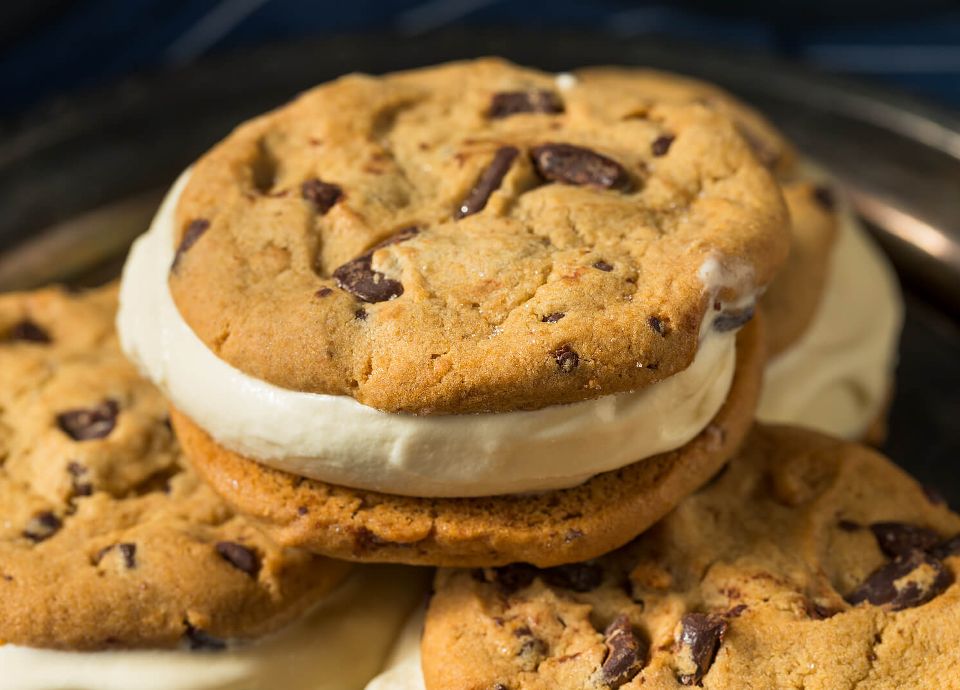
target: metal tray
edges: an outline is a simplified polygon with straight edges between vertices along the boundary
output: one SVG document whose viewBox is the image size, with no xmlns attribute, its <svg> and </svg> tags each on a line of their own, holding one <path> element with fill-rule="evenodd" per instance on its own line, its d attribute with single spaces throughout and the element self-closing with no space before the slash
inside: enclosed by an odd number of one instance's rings
<svg viewBox="0 0 960 690">
<path fill-rule="evenodd" d="M 835 79 L 767 58 L 734 54 L 697 46 L 578 33 L 450 30 L 416 37 L 377 35 L 344 36 L 304 43 L 271 46 L 200 63 L 177 71 L 138 77 L 107 90 L 74 95 L 0 128 L 0 290 L 26 288 L 53 281 L 92 285 L 116 275 L 130 240 L 143 231 L 165 187 L 183 167 L 240 121 L 283 102 L 305 88 L 348 71 L 384 72 L 458 58 L 495 54 L 554 71 L 599 64 L 645 65 L 699 76 L 720 83 L 761 108 L 805 151 L 836 173 L 898 268 L 907 296 L 907 318 L 886 451 L 922 481 L 941 491 L 956 508 L 960 503 L 960 423 L 960 115 L 863 84 Z"/>
</svg>

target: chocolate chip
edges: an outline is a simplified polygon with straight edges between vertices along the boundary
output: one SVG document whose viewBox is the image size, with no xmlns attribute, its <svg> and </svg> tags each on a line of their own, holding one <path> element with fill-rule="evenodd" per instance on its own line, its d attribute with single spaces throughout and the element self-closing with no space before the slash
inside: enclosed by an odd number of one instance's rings
<svg viewBox="0 0 960 690">
<path fill-rule="evenodd" d="M 90 496 L 93 492 L 93 486 L 87 479 L 87 468 L 74 461 L 69 461 L 66 468 L 71 477 L 72 489 L 72 495 L 75 497 L 81 497 Z"/>
<path fill-rule="evenodd" d="M 126 568 L 133 569 L 136 567 L 136 556 L 137 546 L 133 543 L 120 543 L 118 546 Z"/>
<path fill-rule="evenodd" d="M 907 555 L 898 556 L 890 562 L 876 569 L 852 592 L 845 598 L 849 603 L 854 605 L 864 602 L 879 606 L 888 605 L 894 611 L 917 606 L 929 601 L 945 590 L 953 580 L 951 572 L 938 560 L 920 551 L 915 550 Z"/>
<path fill-rule="evenodd" d="M 376 245 L 364 254 L 344 264 L 335 270 L 333 275 L 339 287 L 366 302 L 373 303 L 391 300 L 403 294 L 403 285 L 398 281 L 388 278 L 383 274 L 372 269 L 372 258 L 375 251 L 387 246 L 409 240 L 419 232 L 419 228 L 411 227 L 399 231 L 391 237 Z"/>
<path fill-rule="evenodd" d="M 57 515 L 50 511 L 43 511 L 34 515 L 27 524 L 22 533 L 24 537 L 36 543 L 42 542 L 56 534 L 62 528 L 62 521 Z"/>
<path fill-rule="evenodd" d="M 718 652 L 728 625 L 723 619 L 713 615 L 701 613 L 688 613 L 681 618 L 681 629 L 680 640 L 681 650 L 689 654 L 689 659 L 692 667 L 689 672 L 680 673 L 677 680 L 683 685 L 701 685 L 703 677 L 709 670 Z"/>
<path fill-rule="evenodd" d="M 643 667 L 648 651 L 648 647 L 636 634 L 629 619 L 625 614 L 621 614 L 610 623 L 604 632 L 604 642 L 606 649 L 606 655 L 601 667 L 601 674 L 604 682 L 614 690 L 627 683 L 635 677 Z"/>
<path fill-rule="evenodd" d="M 69 410 L 57 415 L 56 420 L 58 427 L 75 441 L 84 441 L 104 438 L 110 434 L 115 426 L 119 408 L 118 403 L 110 398 L 94 407 Z"/>
<path fill-rule="evenodd" d="M 251 549 L 238 543 L 229 541 L 221 541 L 216 544 L 216 549 L 219 555 L 226 561 L 236 568 L 253 577 L 257 577 L 261 567 L 261 562 L 259 556 Z"/>
<path fill-rule="evenodd" d="M 664 156 L 669 150 L 671 145 L 675 139 L 675 135 L 661 135 L 654 140 L 651 145 L 651 151 L 654 157 L 659 157 Z"/>
<path fill-rule="evenodd" d="M 848 519 L 840 519 L 837 523 L 838 528 L 846 532 L 854 532 L 859 530 L 863 527 L 858 523 Z"/>
<path fill-rule="evenodd" d="M 745 604 L 739 604 L 730 609 L 723 614 L 724 618 L 737 618 L 741 616 L 749 607 Z"/>
<path fill-rule="evenodd" d="M 914 525 L 897 522 L 877 522 L 869 526 L 881 550 L 889 557 L 905 556 L 914 550 L 927 551 L 941 540 L 940 536 L 932 530 Z"/>
<path fill-rule="evenodd" d="M 626 190 L 631 182 L 625 169 L 618 163 L 613 160 L 588 149 L 568 144 L 551 143 L 532 148 L 531 156 L 536 169 L 543 178 L 553 181 L 580 186 L 587 185 L 601 188 Z"/>
<path fill-rule="evenodd" d="M 561 113 L 565 110 L 563 103 L 559 96 L 553 92 L 546 90 L 532 90 L 526 91 L 502 92 L 494 94 L 487 112 L 488 117 L 498 119 L 521 113 L 543 113 L 552 114 Z"/>
<path fill-rule="evenodd" d="M 542 317 L 541 321 L 545 323 L 555 323 L 564 318 L 565 314 L 564 312 L 554 312 L 549 314 Z"/>
<path fill-rule="evenodd" d="M 592 264 L 593 268 L 606 272 L 610 272 L 614 270 L 614 266 L 603 260 L 598 260 Z"/>
<path fill-rule="evenodd" d="M 331 287 L 324 286 L 319 289 L 314 293 L 317 298 L 323 298 L 329 296 L 333 291 Z"/>
<path fill-rule="evenodd" d="M 564 537 L 564 543 L 570 543 L 584 537 L 584 534 L 582 530 L 575 528 L 571 528 L 573 529 L 568 530 Z"/>
<path fill-rule="evenodd" d="M 929 554 L 933 557 L 941 560 L 951 556 L 960 556 L 960 533 L 954 536 L 941 542 L 930 549 Z"/>
<path fill-rule="evenodd" d="M 354 316 L 356 320 L 365 321 L 368 315 L 365 309 L 361 308 L 355 309 Z"/>
<path fill-rule="evenodd" d="M 579 355 L 568 345 L 564 345 L 554 351 L 553 355 L 560 371 L 564 373 L 571 373 L 577 369 L 579 365 Z"/>
<path fill-rule="evenodd" d="M 297 512 L 298 516 L 302 517 L 308 514 L 309 513 L 309 509 L 305 506 L 300 506 L 297 508 Z"/>
<path fill-rule="evenodd" d="M 226 643 L 222 640 L 211 635 L 200 629 L 194 627 L 190 624 L 186 623 L 185 637 L 187 641 L 189 649 L 193 651 L 221 651 L 226 649 Z"/>
<path fill-rule="evenodd" d="M 656 316 L 650 316 L 648 319 L 648 323 L 652 330 L 661 336 L 666 336 L 669 330 L 669 328 L 665 322 L 660 318 Z"/>
<path fill-rule="evenodd" d="M 179 245 L 176 250 L 171 270 L 175 269 L 178 265 L 182 255 L 188 251 L 210 227 L 210 222 L 205 219 L 193 219 L 187 226 L 183 234 Z"/>
<path fill-rule="evenodd" d="M 545 641 L 534 635 L 529 626 L 522 626 L 513 631 L 514 636 L 522 640 L 516 656 L 520 657 L 523 670 L 528 671 L 534 671 L 544 657 L 548 655 L 549 647 Z"/>
<path fill-rule="evenodd" d="M 591 591 L 599 587 L 603 580 L 603 571 L 601 567 L 595 564 L 587 563 L 574 563 L 553 567 L 542 571 L 541 576 L 546 583 L 552 586 L 563 588 L 582 593 Z"/>
<path fill-rule="evenodd" d="M 813 601 L 808 601 L 805 606 L 807 614 L 811 619 L 818 620 L 823 620 L 828 619 L 840 612 L 840 611 L 831 607 L 825 606 Z"/>
<path fill-rule="evenodd" d="M 926 484 L 923 484 L 921 488 L 928 501 L 934 505 L 946 505 L 947 503 L 946 498 L 936 488 Z"/>
<path fill-rule="evenodd" d="M 714 317 L 713 325 L 713 329 L 718 332 L 726 332 L 738 329 L 747 323 L 753 318 L 755 311 L 755 306 L 751 305 L 742 309 L 722 312 Z"/>
<path fill-rule="evenodd" d="M 494 578 L 499 588 L 506 594 L 511 594 L 524 588 L 530 585 L 538 574 L 538 570 L 534 566 L 523 563 L 516 563 L 494 569 Z"/>
<path fill-rule="evenodd" d="M 15 324 L 9 332 L 8 339 L 12 341 L 21 341 L 46 344 L 51 342 L 51 337 L 47 331 L 28 318 Z"/>
<path fill-rule="evenodd" d="M 301 194 L 302 198 L 310 203 L 318 214 L 322 215 L 327 213 L 336 203 L 342 196 L 342 189 L 337 185 L 324 182 L 317 178 L 312 178 L 303 182 L 301 186 Z"/>
<path fill-rule="evenodd" d="M 813 189 L 813 197 L 823 208 L 829 211 L 833 211 L 836 206 L 836 198 L 831 188 L 824 186 L 818 186 Z"/>
<path fill-rule="evenodd" d="M 485 208 L 489 198 L 500 186 L 505 176 L 519 152 L 517 148 L 510 146 L 506 146 L 498 149 L 492 161 L 480 176 L 473 188 L 462 202 L 455 213 L 455 218 L 460 219 L 478 212 Z"/>
</svg>

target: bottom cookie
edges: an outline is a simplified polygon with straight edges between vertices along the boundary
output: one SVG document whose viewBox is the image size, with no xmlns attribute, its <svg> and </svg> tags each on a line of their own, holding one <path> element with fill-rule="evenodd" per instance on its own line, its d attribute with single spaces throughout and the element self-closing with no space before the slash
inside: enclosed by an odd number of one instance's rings
<svg viewBox="0 0 960 690">
<path fill-rule="evenodd" d="M 183 414 L 173 411 L 171 416 L 179 439 L 197 472 L 237 510 L 255 519 L 280 543 L 347 560 L 467 567 L 500 565 L 520 560 L 548 566 L 594 557 L 624 544 L 668 512 L 680 500 L 714 475 L 733 453 L 748 430 L 759 391 L 764 339 L 757 319 L 738 335 L 736 373 L 726 402 L 707 428 L 683 447 L 595 477 L 576 487 L 531 495 L 435 499 L 395 496 L 337 486 L 288 474 L 249 460 L 220 446 Z"/>
<path fill-rule="evenodd" d="M 926 494 L 911 478 L 872 450 L 799 429 L 758 426 L 727 470 L 633 543 L 598 560 L 543 570 L 522 564 L 479 570 L 440 570 L 422 641 L 423 667 L 427 690 L 530 690 L 536 688 L 802 688 L 960 688 L 960 517 Z"/>
</svg>

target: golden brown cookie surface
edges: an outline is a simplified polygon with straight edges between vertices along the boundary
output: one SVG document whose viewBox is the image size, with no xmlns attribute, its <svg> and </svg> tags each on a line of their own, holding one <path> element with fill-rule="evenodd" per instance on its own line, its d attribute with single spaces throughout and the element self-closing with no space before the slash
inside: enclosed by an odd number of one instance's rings
<svg viewBox="0 0 960 690">
<path fill-rule="evenodd" d="M 178 256 L 169 282 L 179 310 L 198 336 L 222 358 L 252 375 L 290 389 L 346 395 L 383 410 L 444 413 L 533 408 L 641 388 L 686 368 L 695 353 L 700 322 L 712 296 L 705 294 L 698 271 L 711 256 L 748 281 L 720 295 L 730 301 L 769 282 L 788 249 L 784 207 L 777 185 L 721 109 L 624 90 L 586 73 L 569 88 L 560 88 L 554 77 L 492 59 L 374 78 L 354 75 L 314 89 L 289 105 L 241 127 L 197 163 L 177 210 Z"/>
<path fill-rule="evenodd" d="M 278 546 L 259 530 L 238 516 L 182 465 L 182 457 L 169 425 L 165 401 L 121 355 L 113 329 L 117 291 L 108 287 L 77 296 L 54 289 L 0 296 L 0 598 L 0 640 L 17 645 L 71 649 L 190 646 L 217 647 L 227 638 L 249 638 L 270 631 L 318 600 L 346 574 L 346 565 Z"/>
<path fill-rule="evenodd" d="M 577 487 L 531 495 L 432 499 L 388 495 L 337 486 L 288 474 L 265 466 L 224 449 L 182 414 L 173 413 L 173 423 L 184 449 L 200 476 L 240 511 L 259 521 L 276 540 L 342 559 L 430 565 L 499 565 L 520 559 L 549 566 L 593 557 L 623 544 L 670 510 L 678 501 L 711 477 L 734 451 L 750 425 L 758 393 L 763 362 L 761 322 L 748 325 L 738 336 L 736 375 L 726 402 L 710 424 L 692 441 L 678 449 L 596 476 Z"/>
<path fill-rule="evenodd" d="M 500 569 L 440 571 L 427 618 L 422 647 L 427 690 L 506 688 L 673 688 L 701 685 L 705 688 L 948 688 L 960 675 L 960 583 L 960 517 L 930 498 L 910 477 L 874 451 L 807 431 L 782 427 L 757 427 L 725 471 L 633 543 L 598 560 L 545 570 L 519 564 Z"/>
</svg>

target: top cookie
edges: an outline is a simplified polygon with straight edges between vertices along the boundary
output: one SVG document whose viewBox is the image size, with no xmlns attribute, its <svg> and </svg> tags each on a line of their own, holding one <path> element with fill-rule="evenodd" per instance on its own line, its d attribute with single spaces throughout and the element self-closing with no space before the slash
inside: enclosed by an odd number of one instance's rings
<svg viewBox="0 0 960 690">
<path fill-rule="evenodd" d="M 54 289 L 0 296 L 0 637 L 0 641 L 24 646 L 87 650 L 109 647 L 222 647 L 224 639 L 254 637 L 270 631 L 316 601 L 343 578 L 348 565 L 279 546 L 229 508 L 185 467 L 166 415 L 166 402 L 121 355 L 113 330 L 117 290 L 108 288 L 77 296 Z"/>
<path fill-rule="evenodd" d="M 804 430 L 785 427 L 758 427 L 723 473 L 631 544 L 595 561 L 540 570 L 524 564 L 474 571 L 439 571 L 421 646 L 428 690 L 460 690 L 573 688 L 643 690 L 700 686 L 716 690 L 787 688 L 873 689 L 957 687 L 960 671 L 960 518 L 886 459 L 867 449 Z"/>
<path fill-rule="evenodd" d="M 623 89 L 600 78 L 561 79 L 496 60 L 481 60 L 374 78 L 355 74 L 316 88 L 285 107 L 242 126 L 198 162 L 176 212 L 177 253 L 169 283 L 180 312 L 199 337 L 223 359 L 254 376 L 294 390 L 348 395 L 382 410 L 442 413 L 528 409 L 642 388 L 686 368 L 695 354 L 701 320 L 714 299 L 732 302 L 769 283 L 790 243 L 778 186 L 729 118 L 707 105 Z M 738 278 L 717 295 L 706 292 L 698 272 L 709 258 Z"/>
</svg>

